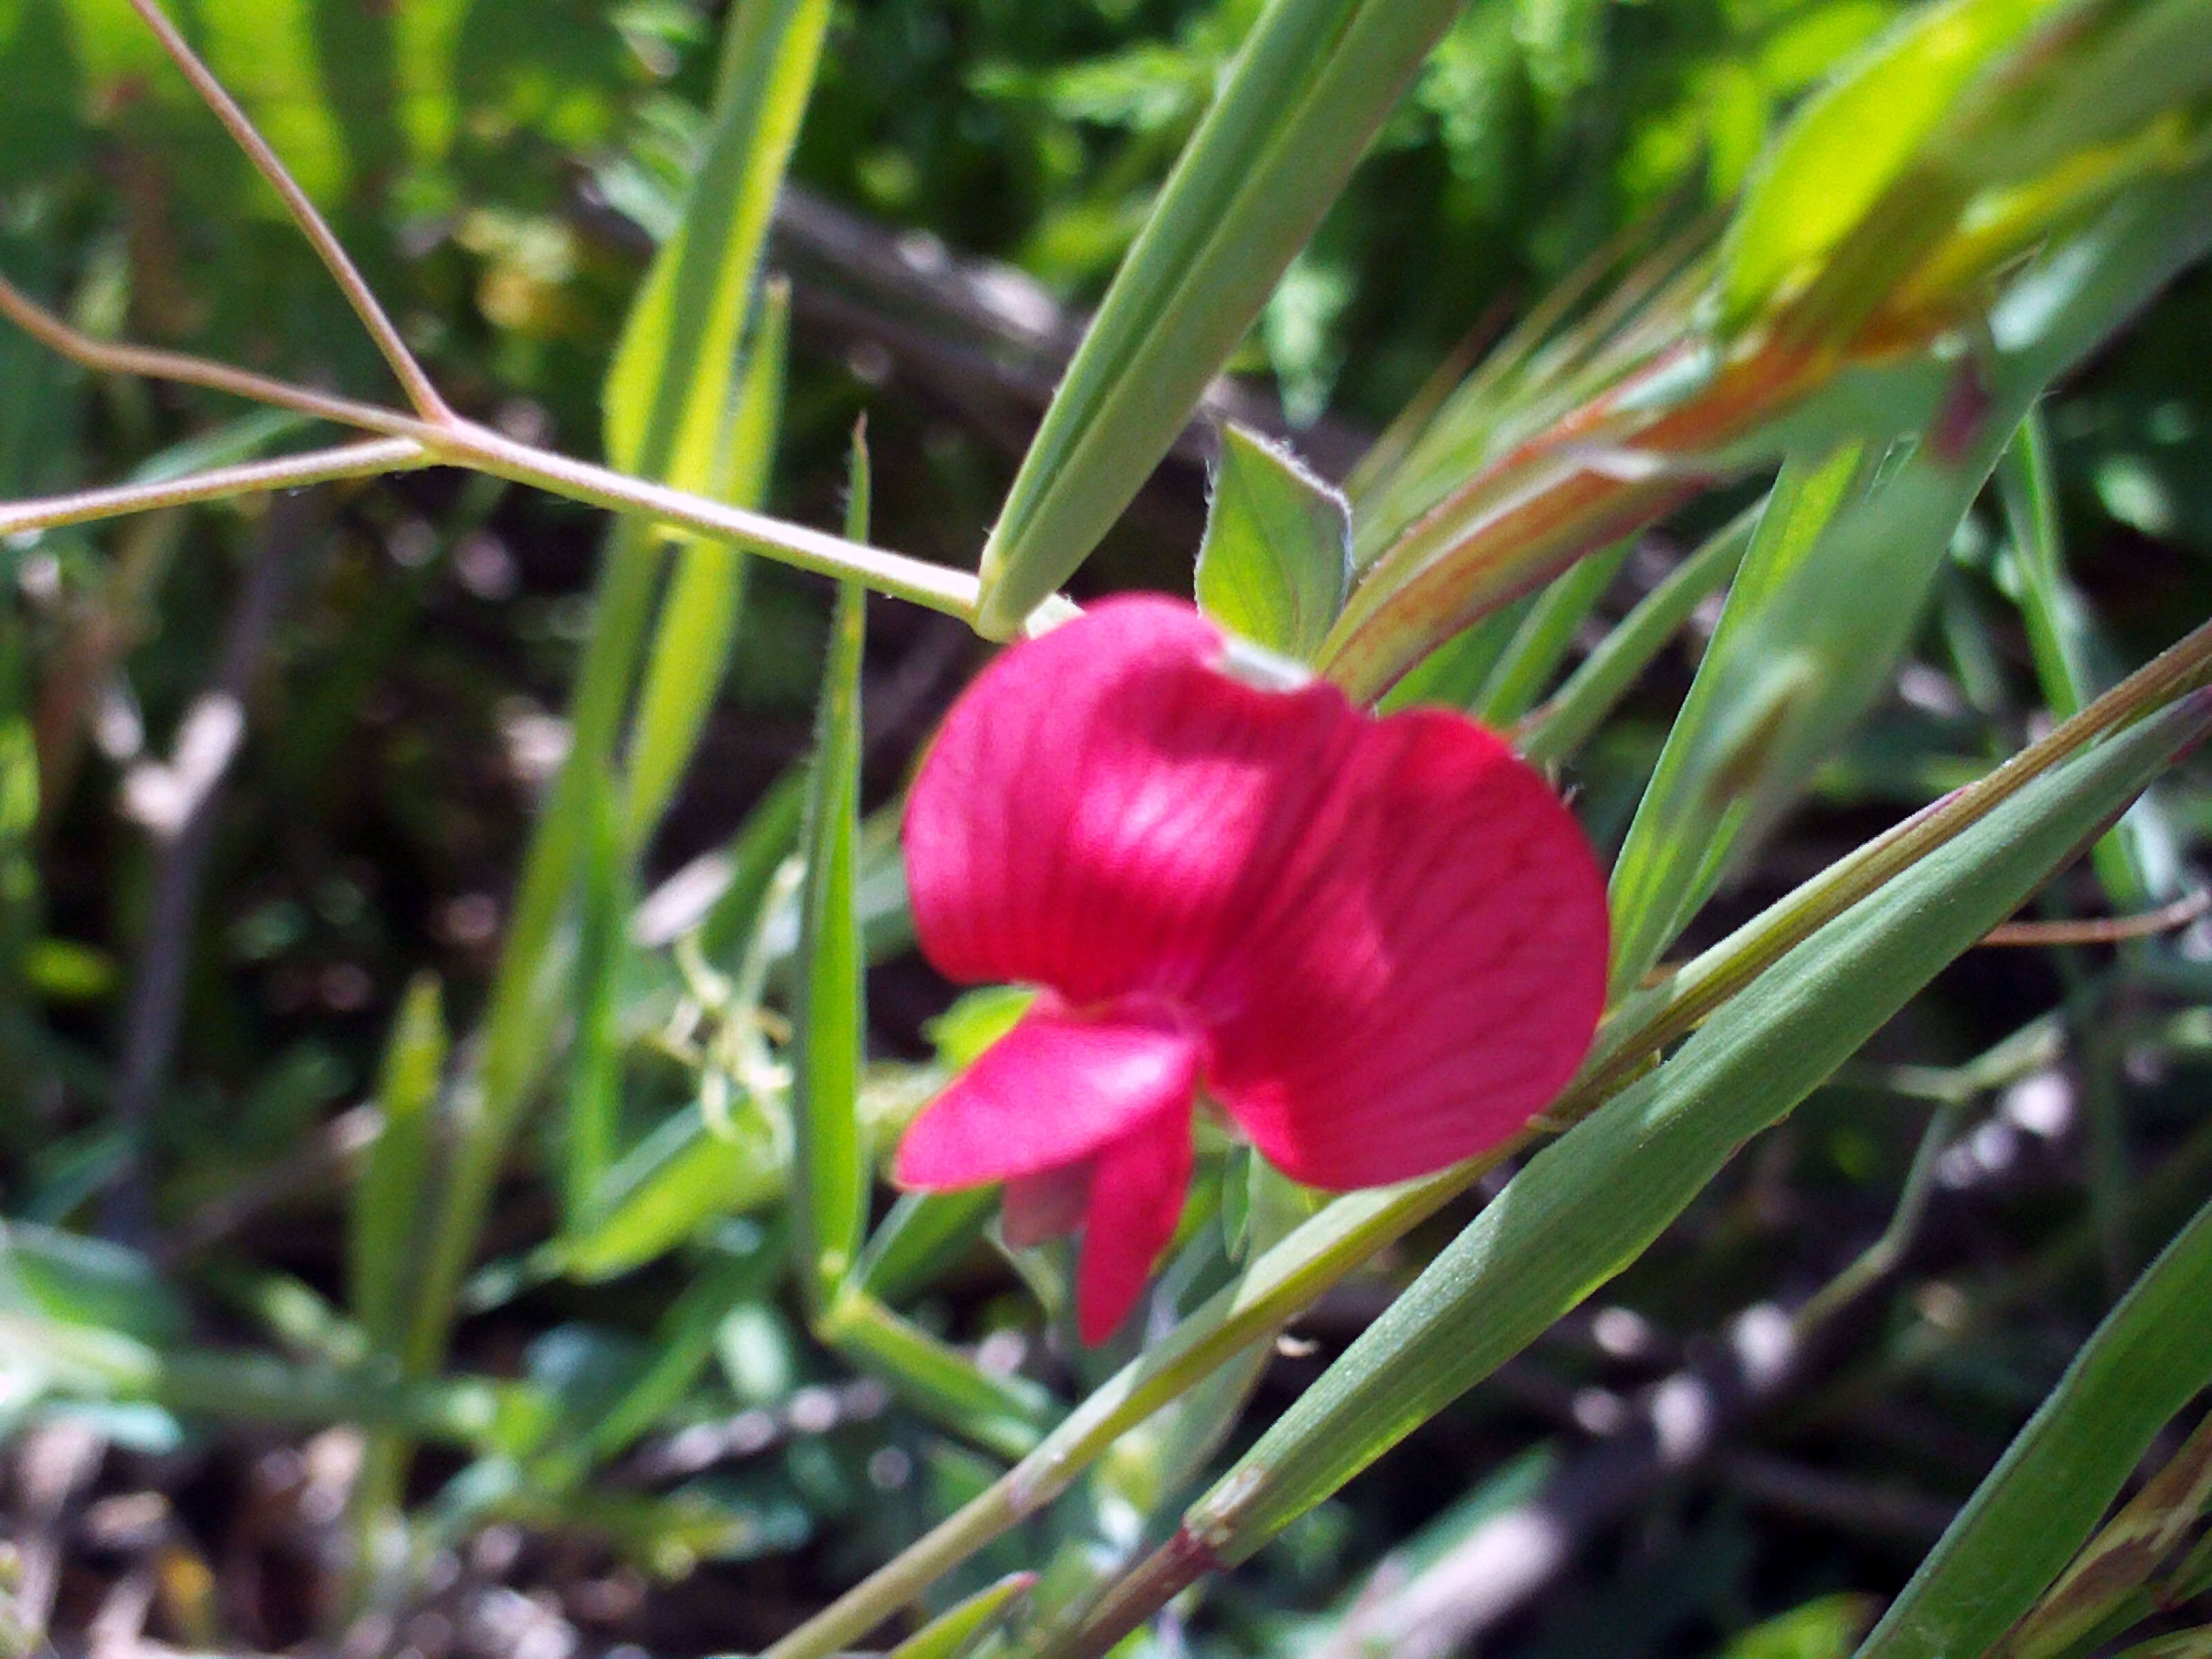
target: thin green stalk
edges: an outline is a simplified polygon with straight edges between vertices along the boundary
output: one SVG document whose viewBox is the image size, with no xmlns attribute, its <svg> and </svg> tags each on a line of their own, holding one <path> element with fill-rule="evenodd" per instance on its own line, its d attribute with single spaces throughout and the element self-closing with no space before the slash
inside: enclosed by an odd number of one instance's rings
<svg viewBox="0 0 2212 1659">
<path fill-rule="evenodd" d="M 92 369 L 197 386 L 418 444 L 422 454 L 394 459 L 392 467 L 449 465 L 466 467 L 615 512 L 641 514 L 654 523 L 751 550 L 787 564 L 865 586 L 969 622 L 975 615 L 977 586 L 974 574 L 872 547 L 519 442 L 488 428 L 458 419 L 434 421 L 310 390 L 188 355 L 98 341 L 67 325 L 0 278 L 0 312 L 59 355 Z"/>
<path fill-rule="evenodd" d="M 431 422 L 452 419 L 451 412 L 336 236 L 307 196 L 241 109 L 153 0 L 130 0 L 131 6 L 231 137 L 282 199 L 289 216 L 328 270 L 395 374 L 416 411 Z"/>
<path fill-rule="evenodd" d="M 86 489 L 59 495 L 0 504 L 0 537 L 53 528 L 254 493 L 301 488 L 318 483 L 416 469 L 435 463 L 422 444 L 410 439 L 387 439 L 337 446 L 266 460 L 205 470 L 161 481 Z"/>
<path fill-rule="evenodd" d="M 1801 1306 L 1792 1323 L 1801 1334 L 1814 1331 L 1837 1312 L 1853 1304 L 1861 1295 L 1894 1268 L 1916 1233 L 1927 1206 L 1940 1158 L 1965 1115 L 1966 1102 L 1948 1099 L 1937 1104 L 1919 1142 L 1891 1218 L 1880 1237 Z"/>
<path fill-rule="evenodd" d="M 1731 578 L 1749 544 L 1761 511 L 1756 503 L 1742 512 L 1686 558 L 1627 614 L 1546 704 L 1523 721 L 1522 754 L 1534 763 L 1544 766 L 1564 759 L 1581 748 L 1702 601 Z"/>
<path fill-rule="evenodd" d="M 1577 630 L 1593 611 L 1633 550 L 1637 538 L 1629 538 L 1610 550 L 1582 560 L 1544 588 L 1487 678 L 1473 710 L 1486 724 L 1507 726 L 1529 711 L 1571 646 Z"/>
</svg>

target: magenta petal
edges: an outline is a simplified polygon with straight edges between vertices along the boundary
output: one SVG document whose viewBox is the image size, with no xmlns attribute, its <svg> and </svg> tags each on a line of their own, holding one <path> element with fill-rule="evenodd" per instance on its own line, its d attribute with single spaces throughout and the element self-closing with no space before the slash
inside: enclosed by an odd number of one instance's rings
<svg viewBox="0 0 2212 1659">
<path fill-rule="evenodd" d="M 911 793 L 903 830 L 912 905 L 922 949 L 940 970 L 958 981 L 1018 981 L 1048 986 L 1079 1006 L 1137 991 L 1178 997 L 1210 963 L 1249 884 L 1279 858 L 1279 842 L 1307 816 L 1307 796 L 1328 777 L 1360 729 L 1339 694 L 1324 687 L 1288 696 L 1244 687 L 1215 671 L 1222 635 L 1188 605 L 1146 595 L 1104 601 L 1076 622 L 1001 654 L 956 705 L 926 758 Z"/>
<path fill-rule="evenodd" d="M 1384 1183 L 1427 1173 L 1484 1151 L 1515 1133 L 1570 1079 L 1587 1049 L 1603 1005 L 1609 930 L 1603 879 L 1577 825 L 1545 781 L 1493 735 L 1451 713 L 1424 709 L 1367 725 L 1352 759 L 1237 931 L 1194 1005 L 1212 1044 L 1208 1085 L 1269 1160 L 1301 1182 L 1335 1189 Z"/>
<path fill-rule="evenodd" d="M 1188 1115 L 1202 1052 L 1196 1035 L 1166 1012 L 1142 1003 L 1125 1002 L 1078 1012 L 1049 995 L 1040 997 L 1018 1024 L 930 1103 L 909 1126 L 899 1148 L 893 1173 L 901 1186 L 939 1190 L 1038 1176 L 1082 1162 L 1143 1121 L 1166 1113 Z"/>
<path fill-rule="evenodd" d="M 1081 1226 L 1091 1200 L 1093 1170 L 1091 1162 L 1086 1161 L 1007 1181 L 1003 1196 L 1001 1230 L 1007 1246 L 1019 1249 L 1075 1233 Z"/>
<path fill-rule="evenodd" d="M 1077 1276 L 1078 1333 L 1084 1344 L 1095 1346 L 1112 1335 L 1138 1301 L 1158 1257 L 1173 1237 L 1193 1170 L 1194 1156 L 1188 1110 L 1164 1110 L 1121 1138 L 1100 1149 L 1094 1164 Z"/>
<path fill-rule="evenodd" d="M 906 821 L 910 894 L 924 951 L 955 980 L 1027 980 L 1080 1006 L 1146 996 L 1190 1021 L 1204 1049 L 1206 1085 L 1262 1152 L 1300 1182 L 1339 1189 L 1416 1176 L 1482 1152 L 1514 1133 L 1562 1087 L 1585 1053 L 1601 1007 L 1608 941 L 1603 879 L 1579 830 L 1547 783 L 1492 732 L 1441 710 L 1370 719 L 1325 683 L 1288 692 L 1262 690 L 1219 672 L 1220 634 L 1188 605 L 1154 596 L 1117 599 L 997 659 L 955 708 L 916 779 Z M 1103 1112 L 1078 1110 L 1052 1162 L 1069 1163 L 1102 1146 Z M 1103 1162 L 1094 1176 L 1093 1211 L 1106 1204 Z M 981 1127 L 963 1159 L 988 1163 Z"/>
</svg>

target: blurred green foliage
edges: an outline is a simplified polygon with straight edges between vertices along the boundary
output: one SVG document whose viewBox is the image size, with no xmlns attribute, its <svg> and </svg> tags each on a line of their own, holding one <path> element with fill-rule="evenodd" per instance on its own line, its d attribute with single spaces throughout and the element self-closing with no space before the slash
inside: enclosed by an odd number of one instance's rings
<svg viewBox="0 0 2212 1659">
<path fill-rule="evenodd" d="M 428 474 L 331 492 L 256 680 L 185 951 L 183 1039 L 157 1110 L 143 1125 L 112 1111 L 163 851 L 115 802 L 130 770 L 169 755 L 181 718 L 216 672 L 224 623 L 270 523 L 248 502 L 52 533 L 0 548 L 0 1304 L 163 1350 L 243 1333 L 313 1375 L 362 1334 L 345 1327 L 342 1194 L 350 1104 L 375 1089 L 384 1044 L 417 975 L 438 975 L 456 1033 L 472 1029 L 501 931 L 517 851 L 560 732 L 600 526 L 592 514 L 481 479 Z M 518 1382 L 482 1414 L 472 1403 L 400 1401 L 469 1455 L 426 1524 L 441 1538 L 497 1517 L 576 1531 L 674 1572 L 699 1560 L 784 1557 L 813 1541 L 797 1602 L 854 1574 L 981 1488 L 997 1467 L 856 1382 L 775 1287 L 793 1242 L 764 1212 L 781 1189 L 787 1126 L 763 1070 L 775 1009 L 788 1006 L 797 907 L 774 878 L 798 816 L 787 785 L 728 849 L 735 872 L 695 958 L 617 943 L 606 975 L 619 1040 L 617 1155 L 603 1208 L 545 1246 L 543 1216 L 525 1215 L 471 1287 L 472 1361 Z M 702 142 L 723 9 L 708 0 L 194 0 L 175 12 L 334 223 L 458 407 L 580 453 L 599 444 L 600 388 L 651 246 L 672 230 Z M 1607 251 L 1717 208 L 1741 186 L 1778 121 L 1903 9 L 1891 0 L 1484 0 L 1454 26 L 1237 359 L 1293 423 L 1379 428 L 1469 338 Z M 1095 302 L 1245 30 L 1257 0 L 867 0 L 838 6 L 793 175 L 809 191 L 865 216 L 893 250 L 914 233 L 1024 270 L 1070 308 Z M 118 0 L 0 0 L 0 269 L 90 331 L 203 352 L 368 397 L 386 377 L 275 202 Z M 2063 389 L 2048 413 L 2073 577 L 2101 626 L 2100 673 L 2212 610 L 2212 289 L 2200 270 Z M 1657 1507 L 1527 1650 L 1678 1653 L 1753 1626 L 1729 1651 L 1842 1654 L 1869 1610 L 1838 1590 L 1894 1577 L 1896 1540 L 1802 1524 L 1790 1559 L 1762 1557 L 1741 1494 Z M 1914 805 L 2011 746 L 2046 699 L 2008 609 L 2019 587 L 1994 511 L 1971 517 L 1941 574 L 1942 623 L 1926 642 L 1942 690 L 1865 726 L 1826 762 L 1821 815 L 1751 879 L 1755 895 L 1864 832 L 1869 806 Z M 884 544 L 970 559 L 1018 455 L 926 374 L 884 390 L 836 331 L 793 303 L 794 347 L 778 471 L 767 498 L 794 518 L 835 523 L 846 432 L 861 405 L 875 417 L 877 538 Z M 1558 1446 L 1557 1395 L 1607 1380 L 1577 1348 L 1525 1395 L 1482 1390 L 1443 1414 L 1389 1486 L 1355 1489 L 1299 1521 L 1222 1600 L 1224 1643 L 1254 1652 L 1287 1614 L 1340 1604 L 1385 1552 L 1438 1553 L 1486 1513 L 1464 1491 L 1501 1443 Z M 1623 1292 L 1684 1331 L 1768 1286 L 1792 1216 L 1878 1217 L 1910 1161 L 1919 1123 L 1839 1087 L 1815 1097 L 1763 1166 L 1731 1172 Z M 190 453 L 264 453 L 298 431 L 200 392 L 89 377 L 0 331 L 0 496 L 180 467 Z M 830 614 L 820 586 L 761 569 L 700 760 L 646 866 L 664 875 L 720 847 L 805 749 Z M 950 1334 L 1035 1336 L 1004 1274 L 957 1278 L 984 1209 L 955 1199 L 904 1206 L 878 1231 L 880 1283 L 908 1349 Z M 2053 1375 L 2096 1294 L 2063 1267 L 2052 1322 L 1928 1362 L 1913 1408 L 1991 1455 Z M 957 653 L 879 605 L 860 665 L 872 722 L 860 757 L 866 805 L 889 799 Z M 893 961 L 906 941 L 888 824 L 858 838 L 854 884 L 878 1057 L 921 1056 L 943 988 Z M 1898 1054 L 1956 1060 L 2081 989 L 2086 970 L 1987 965 L 1961 969 L 1893 1039 Z M 2096 1078 L 2132 1091 L 2138 1146 L 2188 1131 L 2212 1039 L 2162 1009 L 2130 1006 L 2125 1031 L 2157 1055 L 2141 1079 L 2116 1047 Z M 1685 665 L 1667 653 L 1656 686 L 1577 760 L 1585 817 L 1616 843 L 1664 735 Z M 744 1456 L 605 1493 L 584 1478 L 644 1423 L 684 1431 L 770 1423 Z M 1131 1504 L 1109 1482 L 970 1577 L 1053 1561 L 1063 1584 L 1094 1571 L 1101 1538 L 1127 1540 Z M 1981 1217 L 2000 1313 L 2026 1268 L 2080 1243 L 2044 1188 Z M 1820 1431 L 1886 1480 L 1969 1489 L 1970 1458 L 1934 1470 L 1832 1410 Z M 161 1382 L 178 1417 L 125 1419 L 122 1443 L 178 1443 L 191 1413 L 223 1396 L 206 1374 Z M 927 1065 L 864 1081 L 860 1110 L 872 1133 L 913 1108 Z M 143 1176 L 153 1236 L 110 1244 L 79 1236 Z M 1188 581 L 1194 537 L 1144 542 L 1122 568 Z M 1190 1307 L 1226 1279 L 1229 1264 L 1194 1249 L 1170 1288 Z M 41 1383 L 100 1354 L 33 1355 L 5 1379 Z M 949 1047 L 1001 1012 L 976 1005 L 937 1029 Z M 527 1173 L 550 1184 L 552 1135 L 525 1146 Z M 1120 1356 L 1054 1360 L 1082 1387 Z M 2171 807 L 2183 840 L 2204 830 L 2201 800 Z M 1132 1454 L 1132 1489 L 1173 1492 Z M 1502 628 L 1468 694 L 1517 636 Z"/>
</svg>

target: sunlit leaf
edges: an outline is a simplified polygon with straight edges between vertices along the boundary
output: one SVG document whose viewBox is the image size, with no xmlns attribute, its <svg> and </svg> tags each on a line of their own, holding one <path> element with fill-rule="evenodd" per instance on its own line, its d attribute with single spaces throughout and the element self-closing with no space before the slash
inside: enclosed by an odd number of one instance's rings
<svg viewBox="0 0 2212 1659">
<path fill-rule="evenodd" d="M 1350 577 L 1350 511 L 1343 495 L 1310 473 L 1287 451 L 1232 425 L 1223 428 L 1206 526 L 1198 557 L 1195 582 L 1199 606 L 1218 622 L 1245 638 L 1298 660 L 1310 659 L 1342 604 Z"/>
</svg>

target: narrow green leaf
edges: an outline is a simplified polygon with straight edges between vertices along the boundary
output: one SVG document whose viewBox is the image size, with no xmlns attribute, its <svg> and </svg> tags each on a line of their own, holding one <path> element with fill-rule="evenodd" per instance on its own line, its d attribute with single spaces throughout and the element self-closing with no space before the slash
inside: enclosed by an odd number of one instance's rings
<svg viewBox="0 0 2212 1659">
<path fill-rule="evenodd" d="M 781 1194 L 788 1169 L 775 1133 L 759 1109 L 742 1101 L 713 1126 L 697 1105 L 679 1111 L 618 1160 L 605 1177 L 593 1214 L 547 1245 L 549 1261 L 567 1277 L 590 1283 L 618 1276 L 661 1255 L 696 1235 L 714 1218 L 763 1207 Z"/>
<path fill-rule="evenodd" d="M 439 1094 L 448 1046 L 438 981 L 423 975 L 411 981 L 400 1005 L 386 1050 L 374 1103 L 380 1124 L 352 1199 L 349 1215 L 349 1281 L 354 1316 L 377 1352 L 395 1353 L 404 1342 L 416 1273 L 415 1243 L 427 1212 L 425 1183 L 433 1111 Z"/>
<path fill-rule="evenodd" d="M 1856 647 L 1848 635 L 1857 617 L 1836 607 L 1790 616 L 1804 625 L 1802 637 L 1792 637 L 1772 616 L 1778 600 L 1861 478 L 1861 451 L 1847 444 L 1815 459 L 1791 459 L 1773 486 L 1689 696 L 1674 724 L 1613 872 L 1610 889 L 1614 928 L 1613 999 L 1636 985 L 1717 881 L 1726 854 L 1747 812 L 1748 792 L 1766 757 L 1763 750 L 1790 705 L 1816 693 L 1822 654 Z"/>
<path fill-rule="evenodd" d="M 2207 1204 L 2113 1309 L 1860 1649 L 1856 1659 L 1927 1659 L 1987 1651 L 2043 1592 L 2100 1518 L 2160 1429 L 2212 1380 L 2212 1342 L 2206 1341 L 2205 1310 L 2212 1305 L 2212 1204 Z"/>
<path fill-rule="evenodd" d="M 2208 1417 L 2186 1442 L 2077 1555 L 2008 1638 L 2005 1659 L 2056 1659 L 2084 1645 L 2084 1639 L 2142 1600 L 2142 1589 L 2212 1506 L 2212 1417 Z"/>
<path fill-rule="evenodd" d="M 984 1371 L 962 1352 L 896 1315 L 873 1298 L 847 1286 L 817 1323 L 818 1335 L 890 1386 L 907 1404 L 977 1445 L 1012 1461 L 1034 1449 L 1056 1413 L 1050 1393 L 1027 1379 Z"/>
<path fill-rule="evenodd" d="M 866 626 L 866 589 L 848 582 L 838 589 L 817 727 L 804 844 L 807 868 L 802 892 L 793 1108 L 795 1237 L 801 1282 L 813 1307 L 826 1309 L 851 1270 L 862 1239 L 869 1172 L 857 1108 L 865 1031 L 862 941 L 854 900 L 860 747 L 860 677 Z M 863 432 L 855 429 L 847 527 L 849 537 L 865 540 L 869 513 L 869 470 Z"/>
<path fill-rule="evenodd" d="M 2010 912 L 2212 720 L 2212 708 L 2199 693 L 2031 784 L 1987 817 L 1812 937 L 1720 1012 L 1657 1072 L 1624 1091 L 1536 1157 L 1185 1518 L 1190 1532 L 1224 1561 L 1237 1562 L 1514 1353 L 1642 1253 L 1748 1138 L 1780 1119 L 1949 961 Z"/>
<path fill-rule="evenodd" d="M 564 1225 L 575 1225 L 594 1211 L 606 1173 L 614 1161 L 620 1118 L 623 1055 L 620 988 L 629 951 L 629 924 L 632 906 L 631 866 L 623 841 L 615 790 L 610 786 L 599 792 L 595 804 L 599 808 L 582 864 L 575 969 L 576 1030 L 569 1056 L 568 1084 L 561 1124 L 562 1200 Z"/>
<path fill-rule="evenodd" d="M 1025 1571 L 1012 1574 L 963 1601 L 934 1619 L 890 1651 L 888 1659 L 961 1659 L 980 1642 L 1013 1615 L 1021 1599 L 1036 1583 L 1036 1574 Z"/>
<path fill-rule="evenodd" d="M 1579 749 L 1634 684 L 1637 678 L 1688 619 L 1701 601 L 1729 580 L 1741 562 L 1760 516 L 1757 507 L 1746 510 L 1686 557 L 1606 636 L 1541 711 L 1522 749 L 1531 763 L 1543 764 L 1562 760 Z"/>
<path fill-rule="evenodd" d="M 1376 702 L 1376 709 L 1385 714 L 1419 705 L 1438 706 L 1465 709 L 1472 705 L 1531 609 L 1534 602 L 1526 597 L 1504 606 L 1467 627 L 1430 652 Z"/>
<path fill-rule="evenodd" d="M 1114 282 L 1026 456 L 982 556 L 977 629 L 990 637 L 1009 638 L 1087 556 L 1151 473 L 1364 151 L 1368 143 L 1460 7 L 1460 0 L 1269 0 Z"/>
<path fill-rule="evenodd" d="M 1474 701 L 1472 712 L 1486 723 L 1501 727 L 1520 719 L 1535 703 L 1571 646 L 1576 633 L 1605 593 L 1635 546 L 1632 537 L 1610 550 L 1579 561 L 1545 588 L 1522 622 Z"/>
<path fill-rule="evenodd" d="M 2056 719 L 2069 719 L 2104 688 L 2095 661 L 2101 644 L 2084 600 L 2065 575 L 2057 498 L 2047 436 L 2039 413 L 2032 410 L 2000 459 L 1996 478 L 2007 522 L 2019 605 L 2045 702 Z M 2138 805 L 2092 853 L 2098 877 L 2115 906 L 2136 910 L 2152 903 L 2158 887 L 2149 872 L 2154 862 L 2172 869 L 2172 857 L 2154 860 L 2146 843 L 2156 838 L 2145 801 Z"/>
<path fill-rule="evenodd" d="M 718 1332 L 730 1310 L 763 1294 L 783 1257 L 779 1243 L 763 1230 L 749 1227 L 737 1247 L 719 1249 L 695 1271 L 689 1283 L 659 1320 L 652 1341 L 652 1360 L 618 1399 L 592 1421 L 580 1449 L 593 1462 L 615 1455 L 678 1404 L 714 1359 Z M 733 1224 L 724 1233 L 737 1233 L 744 1224 Z"/>
<path fill-rule="evenodd" d="M 697 490 L 711 488 L 750 295 L 775 203 L 813 84 L 830 9 L 829 0 L 738 0 L 726 21 L 718 82 L 702 158 L 678 229 L 658 253 L 625 322 L 605 388 L 606 454 L 619 469 Z"/>
<path fill-rule="evenodd" d="M 986 1186 L 942 1193 L 902 1194 L 870 1238 L 854 1273 L 855 1287 L 888 1304 L 901 1302 L 933 1283 L 963 1256 L 980 1237 L 1000 1199 L 997 1188 Z"/>
<path fill-rule="evenodd" d="M 1195 566 L 1196 598 L 1201 609 L 1233 632 L 1287 657 L 1310 662 L 1343 603 L 1350 579 L 1350 514 L 1344 495 L 1308 471 L 1289 450 L 1231 424 L 1222 430 L 1206 526 Z"/>
<path fill-rule="evenodd" d="M 1796 285 L 1857 226 L 1949 111 L 1960 92 L 1993 57 L 2021 35 L 2056 0 L 1949 0 L 1911 12 L 1801 111 L 1782 137 L 1771 147 L 1729 229 L 1723 251 L 1723 291 L 1728 316 L 1740 324 Z"/>
<path fill-rule="evenodd" d="M 726 848 L 730 880 L 700 924 L 698 944 L 708 961 L 726 969 L 732 968 L 756 930 L 777 870 L 795 846 L 803 823 L 809 779 L 804 768 L 793 768 L 778 779 L 760 799 Z"/>
<path fill-rule="evenodd" d="M 694 538 L 684 540 L 648 657 L 632 730 L 625 841 L 634 857 L 642 852 L 673 796 L 727 672 L 743 608 L 749 556 L 732 546 Z M 765 493 L 781 418 L 788 331 L 788 286 L 780 283 L 769 288 L 718 441 L 718 453 L 706 492 L 739 507 L 758 507 Z"/>
</svg>

